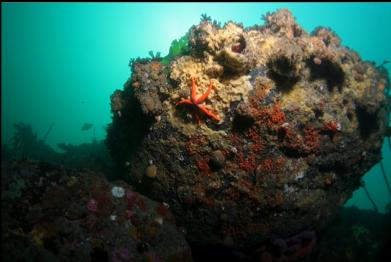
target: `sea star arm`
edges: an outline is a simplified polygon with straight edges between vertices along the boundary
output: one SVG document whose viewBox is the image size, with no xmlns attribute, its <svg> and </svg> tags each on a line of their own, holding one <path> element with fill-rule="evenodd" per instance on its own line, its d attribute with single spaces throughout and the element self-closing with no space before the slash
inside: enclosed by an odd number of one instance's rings
<svg viewBox="0 0 391 262">
<path fill-rule="evenodd" d="M 196 95 L 196 82 L 194 77 L 192 77 L 192 86 L 191 95 L 191 99 L 194 103 L 195 105 L 197 100 Z"/>
<path fill-rule="evenodd" d="M 198 104 L 200 104 L 204 102 L 205 100 L 209 95 L 213 87 L 213 84 L 211 80 L 208 88 L 208 89 L 200 98 L 196 99 L 195 103 Z"/>
<path fill-rule="evenodd" d="M 176 103 L 176 105 L 187 104 L 193 105 L 194 103 L 189 99 L 182 99 L 182 100 Z"/>
<path fill-rule="evenodd" d="M 201 105 L 197 105 L 198 108 L 207 115 L 212 118 L 216 120 L 216 121 L 220 121 L 220 117 L 217 115 L 213 113 L 208 110 L 203 106 Z"/>
</svg>

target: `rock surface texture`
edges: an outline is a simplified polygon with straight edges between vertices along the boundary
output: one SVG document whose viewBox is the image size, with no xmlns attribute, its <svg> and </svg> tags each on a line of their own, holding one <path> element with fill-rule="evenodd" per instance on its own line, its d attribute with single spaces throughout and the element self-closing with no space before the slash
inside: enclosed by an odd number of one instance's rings
<svg viewBox="0 0 391 262">
<path fill-rule="evenodd" d="M 359 186 L 361 177 L 381 159 L 381 148 L 387 123 L 387 100 L 383 90 L 389 86 L 388 77 L 372 63 L 363 61 L 357 53 L 342 45 L 339 37 L 328 28 L 317 28 L 310 34 L 301 29 L 288 9 L 265 15 L 265 25 L 245 28 L 239 24 L 228 22 L 222 27 L 206 18 L 188 31 L 188 51 L 175 57 L 167 64 L 158 59 L 136 59 L 131 66 L 132 73 L 123 90 L 117 90 L 112 97 L 113 119 L 106 142 L 124 177 L 138 191 L 157 201 L 168 203 L 177 220 L 186 228 L 187 239 L 198 244 L 220 244 L 237 248 L 254 247 L 270 236 L 285 238 L 309 230 L 319 231 L 335 216 L 338 210 Z"/>
<path fill-rule="evenodd" d="M 110 183 L 103 176 L 91 171 L 66 169 L 41 162 L 21 160 L 8 163 L 2 167 L 2 261 L 185 261 L 192 261 L 190 249 L 180 229 L 176 227 L 174 218 L 164 204 L 153 201 L 133 191 L 131 187 L 124 182 Z"/>
</svg>

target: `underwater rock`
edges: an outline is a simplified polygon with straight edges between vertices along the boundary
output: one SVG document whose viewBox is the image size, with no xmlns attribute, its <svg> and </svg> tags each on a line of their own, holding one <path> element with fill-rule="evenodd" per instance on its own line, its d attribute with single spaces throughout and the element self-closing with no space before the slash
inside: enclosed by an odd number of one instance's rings
<svg viewBox="0 0 391 262">
<path fill-rule="evenodd" d="M 3 246 L 2 261 L 161 261 L 192 261 L 190 248 L 184 238 L 183 234 L 175 224 L 175 220 L 164 204 L 155 202 L 134 191 L 130 186 L 123 182 L 109 183 L 102 174 L 86 170 L 66 169 L 41 162 L 25 160 L 11 162 L 2 167 L 2 240 Z"/>
<path fill-rule="evenodd" d="M 225 157 L 222 151 L 218 150 L 212 152 L 211 157 L 209 164 L 210 168 L 213 169 L 217 169 L 215 170 L 222 168 L 224 166 L 225 158 Z"/>
<path fill-rule="evenodd" d="M 116 112 L 119 117 L 123 116 L 122 115 L 121 110 L 123 109 L 124 105 L 123 105 L 124 103 L 122 97 L 122 91 L 120 90 L 116 90 L 110 97 L 110 102 L 111 110 L 112 112 Z"/>
<path fill-rule="evenodd" d="M 188 31 L 188 50 L 163 63 L 149 59 L 136 59 L 132 65 L 132 76 L 125 86 L 122 96 L 128 110 L 138 115 L 124 112 L 124 117 L 114 119 L 108 130 L 107 144 L 125 179 L 141 192 L 154 200 L 168 203 L 172 212 L 186 229 L 188 241 L 198 244 L 221 244 L 241 248 L 255 247 L 273 235 L 283 239 L 306 230 L 321 231 L 335 216 L 339 209 L 359 186 L 362 176 L 381 159 L 381 148 L 387 124 L 387 101 L 384 89 L 390 85 L 388 77 L 372 64 L 361 60 L 357 53 L 342 45 L 337 35 L 328 28 L 317 28 L 311 35 L 301 28 L 287 9 L 265 15 L 265 25 L 247 28 L 229 21 L 222 27 L 206 19 Z M 145 172 L 151 160 L 160 173 L 153 179 L 149 179 Z M 132 130 L 145 130 L 141 135 L 135 136 Z"/>
</svg>

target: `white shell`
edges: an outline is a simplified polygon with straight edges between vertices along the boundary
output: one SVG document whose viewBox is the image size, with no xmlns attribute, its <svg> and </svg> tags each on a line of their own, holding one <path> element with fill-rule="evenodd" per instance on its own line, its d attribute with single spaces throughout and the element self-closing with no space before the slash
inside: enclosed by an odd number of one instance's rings
<svg viewBox="0 0 391 262">
<path fill-rule="evenodd" d="M 125 191 L 124 188 L 116 186 L 115 185 L 112 189 L 112 195 L 117 198 L 121 198 L 125 195 Z"/>
</svg>

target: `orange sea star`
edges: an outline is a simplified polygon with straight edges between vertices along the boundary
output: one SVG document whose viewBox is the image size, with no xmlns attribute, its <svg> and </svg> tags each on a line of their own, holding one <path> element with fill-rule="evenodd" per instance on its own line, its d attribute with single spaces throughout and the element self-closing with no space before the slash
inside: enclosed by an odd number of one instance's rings
<svg viewBox="0 0 391 262">
<path fill-rule="evenodd" d="M 205 108 L 205 106 L 201 105 L 208 97 L 213 87 L 213 84 L 211 80 L 207 91 L 198 98 L 196 96 L 196 88 L 197 90 L 195 79 L 196 78 L 192 77 L 191 99 L 183 99 L 176 104 L 177 105 L 186 104 L 194 106 L 198 108 L 204 113 L 208 116 L 217 121 L 220 121 L 220 117 L 212 112 Z"/>
</svg>

